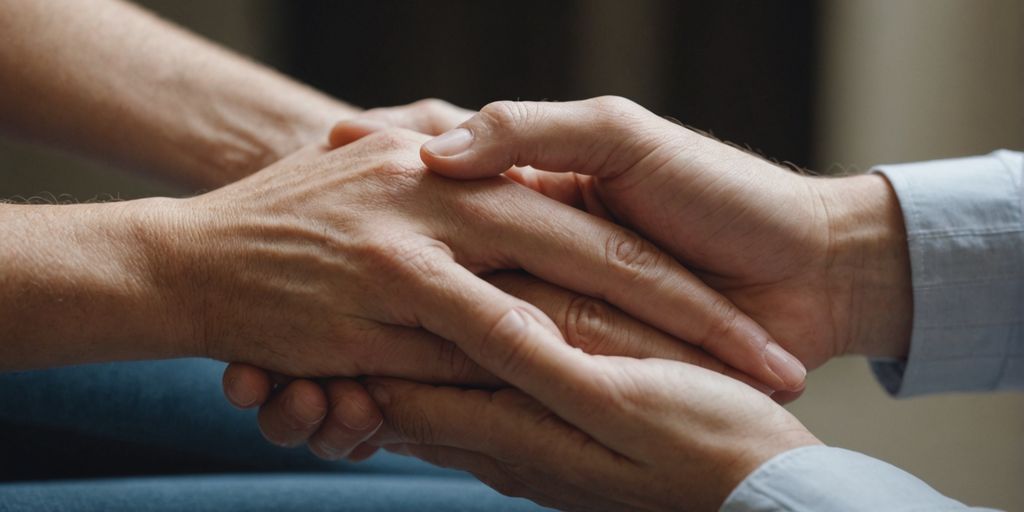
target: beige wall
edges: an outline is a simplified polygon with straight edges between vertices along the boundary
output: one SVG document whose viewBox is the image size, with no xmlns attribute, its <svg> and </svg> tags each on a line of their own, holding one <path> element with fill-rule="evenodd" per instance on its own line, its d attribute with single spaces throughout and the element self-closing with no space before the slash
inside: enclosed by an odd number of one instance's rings
<svg viewBox="0 0 1024 512">
<path fill-rule="evenodd" d="M 871 164 L 977 154 L 1003 147 L 1024 149 L 1024 2 L 1017 0 L 835 0 L 823 3 L 819 136 L 818 169 L 834 165 L 867 169 Z M 944 396 L 893 401 L 876 386 L 863 360 L 838 360 L 812 374 L 808 394 L 789 408 L 826 442 L 869 453 L 905 468 L 950 496 L 970 503 L 1024 511 L 1024 398 L 1022 394 Z"/>
</svg>

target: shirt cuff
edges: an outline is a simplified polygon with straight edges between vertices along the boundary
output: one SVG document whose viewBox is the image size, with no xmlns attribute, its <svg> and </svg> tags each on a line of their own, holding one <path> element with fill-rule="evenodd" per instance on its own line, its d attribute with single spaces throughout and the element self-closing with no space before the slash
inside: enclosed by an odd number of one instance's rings
<svg viewBox="0 0 1024 512">
<path fill-rule="evenodd" d="M 837 512 L 862 512 L 873 511 L 904 512 L 984 510 L 980 509 L 969 509 L 961 503 L 944 496 L 917 478 L 889 464 L 856 452 L 825 446 L 810 446 L 787 451 L 767 461 L 744 480 L 728 497 L 720 510 L 724 512 L 830 511 Z"/>
<path fill-rule="evenodd" d="M 885 389 L 895 396 L 909 396 L 952 391 L 981 391 L 1024 387 L 1024 199 L 1022 184 L 1024 153 L 999 150 L 987 156 L 882 166 L 872 170 L 887 177 L 898 197 L 906 226 L 912 274 L 914 313 L 910 350 L 907 360 L 872 360 L 872 368 Z"/>
</svg>

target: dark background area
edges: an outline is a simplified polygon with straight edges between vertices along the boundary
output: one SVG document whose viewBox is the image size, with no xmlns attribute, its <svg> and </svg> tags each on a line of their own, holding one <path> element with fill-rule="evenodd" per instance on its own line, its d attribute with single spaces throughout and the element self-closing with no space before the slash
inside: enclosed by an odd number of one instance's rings
<svg viewBox="0 0 1024 512">
<path fill-rule="evenodd" d="M 375 1 L 371 2 L 322 0 L 298 2 L 280 1 L 282 50 L 279 64 L 283 71 L 354 104 L 367 107 L 407 103 L 425 97 L 439 97 L 474 110 L 496 99 L 552 100 L 563 101 L 605 94 L 628 95 L 652 110 L 779 159 L 807 165 L 812 157 L 816 5 L 808 1 L 764 2 L 759 0 L 610 2 L 530 0 L 511 2 L 468 0 L 436 2 Z"/>
</svg>

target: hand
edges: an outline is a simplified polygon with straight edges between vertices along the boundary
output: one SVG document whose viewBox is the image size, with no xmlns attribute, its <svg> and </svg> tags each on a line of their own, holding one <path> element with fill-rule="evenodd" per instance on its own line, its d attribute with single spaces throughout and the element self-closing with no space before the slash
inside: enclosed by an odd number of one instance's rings
<svg viewBox="0 0 1024 512">
<path fill-rule="evenodd" d="M 498 175 L 514 165 L 526 165 L 563 174 L 514 169 L 508 175 L 555 198 L 606 210 L 625 225 L 631 226 L 681 261 L 767 329 L 778 342 L 812 368 L 837 355 L 852 353 L 899 357 L 906 354 L 911 320 L 911 296 L 905 232 L 896 198 L 883 177 L 871 175 L 828 180 L 802 176 L 667 121 L 622 98 L 601 98 L 568 104 L 495 102 L 458 128 L 424 145 L 420 156 L 434 171 L 451 177 L 470 178 Z M 340 142 L 363 133 L 342 123 L 333 129 L 333 141 Z"/>
<path fill-rule="evenodd" d="M 380 413 L 358 383 L 347 379 L 333 379 L 322 386 L 310 380 L 288 377 L 243 363 L 231 363 L 225 370 L 222 382 L 225 395 L 232 404 L 240 408 L 259 407 L 258 421 L 265 438 L 280 446 L 295 446 L 307 442 L 311 450 L 321 458 L 333 460 L 347 457 L 351 461 L 363 460 L 377 451 L 366 445 L 360 448 L 361 442 L 374 433 L 380 424 Z M 368 109 L 347 120 L 352 126 L 365 126 L 369 133 L 393 127 L 405 128 L 429 135 L 439 135 L 471 117 L 474 112 L 460 108 L 438 99 L 424 99 L 405 105 Z M 347 396 L 348 402 L 338 402 L 334 396 Z"/>
<path fill-rule="evenodd" d="M 346 457 L 353 461 L 362 460 L 374 452 L 373 447 L 361 444 L 375 433 L 381 422 L 380 412 L 358 382 L 345 379 L 331 379 L 322 386 L 310 380 L 275 377 L 258 368 L 242 364 L 232 364 L 224 372 L 224 391 L 230 402 L 241 408 L 260 406 L 258 418 L 261 430 L 267 439 L 280 445 L 293 447 L 306 442 L 312 452 L 322 458 L 334 460 Z M 616 355 L 639 358 L 659 358 L 687 362 L 728 375 L 768 394 L 770 390 L 744 374 L 738 372 L 700 350 L 636 320 L 602 301 L 574 293 L 519 272 L 499 272 L 486 277 L 487 281 L 504 291 L 534 305 L 555 322 L 561 334 L 569 344 L 592 354 Z"/>
<path fill-rule="evenodd" d="M 546 319 L 536 308 L 493 287 L 472 273 L 519 267 L 545 280 L 607 301 L 672 336 L 716 348 L 716 356 L 777 389 L 802 386 L 802 370 L 780 377 L 758 358 L 769 341 L 762 329 L 666 255 L 627 230 L 558 203 L 501 178 L 471 183 L 458 183 L 427 172 L 413 151 L 426 138 L 406 131 L 383 132 L 330 153 L 314 147 L 250 177 L 197 198 L 181 200 L 180 216 L 171 216 L 174 233 L 186 225 L 198 243 L 169 245 L 168 249 L 184 262 L 166 281 L 185 284 L 182 303 L 195 308 L 188 317 L 203 320 L 189 333 L 201 342 L 196 351 L 216 358 L 244 362 L 293 376 L 399 375 L 419 380 L 461 382 L 486 376 L 449 346 L 481 338 L 508 311 L 527 311 Z"/>
<path fill-rule="evenodd" d="M 383 412 L 384 425 L 370 443 L 400 453 L 412 455 L 441 466 L 466 470 L 504 494 L 527 497 L 541 504 L 567 510 L 717 510 L 731 491 L 758 466 L 784 451 L 820 443 L 793 416 L 765 396 L 736 381 L 698 367 L 673 361 L 585 355 L 542 336 L 543 326 L 526 317 L 509 318 L 495 329 L 503 333 L 520 333 L 508 350 L 498 375 L 521 389 L 490 391 L 440 387 L 389 379 L 368 379 L 365 385 Z M 480 347 L 466 347 L 474 359 Z M 489 365 L 492 360 L 483 357 L 480 364 Z"/>
</svg>

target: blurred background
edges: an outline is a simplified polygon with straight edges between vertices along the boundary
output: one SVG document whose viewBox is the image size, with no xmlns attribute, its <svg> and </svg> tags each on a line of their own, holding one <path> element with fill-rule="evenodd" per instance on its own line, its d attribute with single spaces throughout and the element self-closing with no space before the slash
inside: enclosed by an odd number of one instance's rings
<svg viewBox="0 0 1024 512">
<path fill-rule="evenodd" d="M 141 0 L 141 4 L 205 36 L 361 107 L 399 104 L 434 96 L 473 109 L 496 99 L 567 100 L 614 93 L 769 156 L 822 172 L 864 171 L 875 164 L 979 154 L 999 148 L 1024 149 L 1024 0 L 841 0 L 766 2 L 759 0 L 685 1 L 673 0 L 520 0 L 513 2 L 454 0 L 431 2 L 378 1 L 196 0 Z M 868 453 L 909 470 L 948 495 L 971 504 L 1024 511 L 1024 394 L 943 396 L 896 401 L 883 394 L 862 359 L 840 359 L 813 373 L 807 394 L 789 408 L 826 443 Z M 43 197 L 69 201 L 111 197 L 129 198 L 183 193 L 155 182 L 68 155 L 4 139 L 0 143 L 0 197 Z"/>
</svg>

